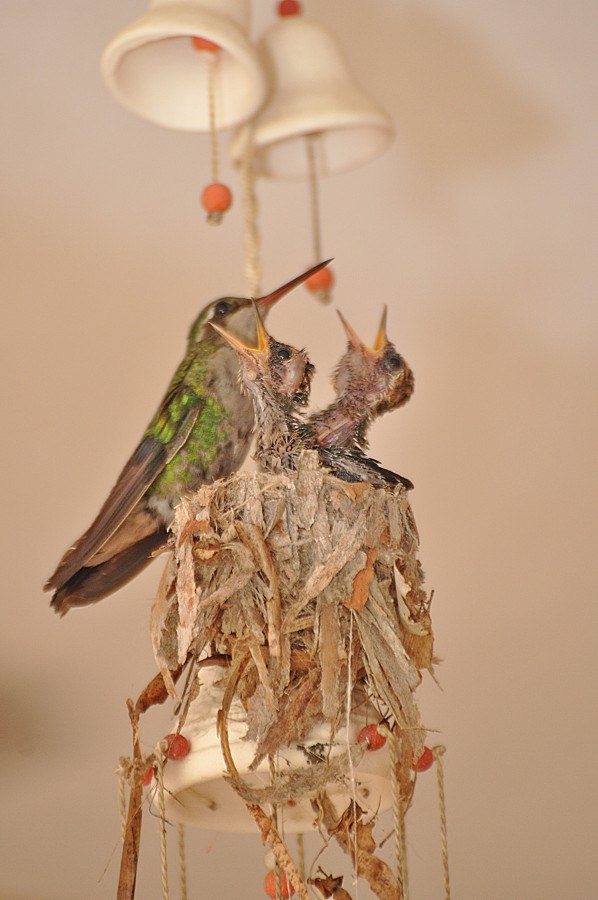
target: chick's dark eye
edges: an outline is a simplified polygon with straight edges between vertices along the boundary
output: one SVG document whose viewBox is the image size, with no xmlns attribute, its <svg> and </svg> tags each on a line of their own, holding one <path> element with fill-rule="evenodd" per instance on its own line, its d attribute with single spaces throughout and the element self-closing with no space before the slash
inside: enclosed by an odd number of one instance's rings
<svg viewBox="0 0 598 900">
<path fill-rule="evenodd" d="M 215 305 L 214 309 L 214 313 L 213 317 L 217 319 L 223 317 L 232 311 L 233 307 L 231 303 L 225 300 L 221 300 Z"/>
<path fill-rule="evenodd" d="M 386 367 L 389 371 L 396 371 L 403 366 L 403 362 L 402 358 L 399 354 L 395 352 L 391 352 L 386 355 L 384 359 L 384 363 Z"/>
<path fill-rule="evenodd" d="M 292 354 L 290 348 L 283 346 L 277 347 L 276 355 L 280 361 L 286 361 L 290 359 Z"/>
</svg>

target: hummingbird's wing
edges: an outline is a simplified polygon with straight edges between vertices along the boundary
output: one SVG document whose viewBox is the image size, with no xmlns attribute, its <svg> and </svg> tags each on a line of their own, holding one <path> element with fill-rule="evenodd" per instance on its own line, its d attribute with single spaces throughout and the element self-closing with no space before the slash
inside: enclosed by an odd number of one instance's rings
<svg viewBox="0 0 598 900">
<path fill-rule="evenodd" d="M 383 467 L 378 460 L 367 456 L 358 448 L 352 448 L 348 450 L 341 448 L 324 448 L 320 450 L 320 455 L 338 477 L 349 482 L 368 482 L 377 487 L 394 487 L 401 483 L 408 490 L 412 490 L 415 485 L 407 478 Z"/>
<path fill-rule="evenodd" d="M 90 527 L 65 554 L 44 588 L 58 590 L 91 559 L 120 526 L 168 463 L 184 445 L 200 412 L 199 405 L 192 406 L 179 424 L 175 420 L 173 405 L 160 413 L 161 435 L 168 435 L 171 430 L 175 436 L 167 440 L 154 436 L 149 429 L 141 442 L 126 464 L 95 520 Z M 181 407 L 177 402 L 176 408 L 180 411 Z"/>
</svg>

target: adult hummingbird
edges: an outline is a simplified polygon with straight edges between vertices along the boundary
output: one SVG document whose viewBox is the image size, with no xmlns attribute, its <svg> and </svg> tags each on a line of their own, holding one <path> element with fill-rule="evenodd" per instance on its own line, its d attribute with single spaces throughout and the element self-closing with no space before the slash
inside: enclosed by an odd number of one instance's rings
<svg viewBox="0 0 598 900">
<path fill-rule="evenodd" d="M 102 508 L 90 527 L 64 555 L 44 588 L 55 592 L 50 605 L 62 616 L 72 607 L 94 603 L 118 589 L 147 565 L 152 555 L 165 546 L 173 511 L 183 495 L 236 470 L 242 463 L 248 451 L 254 420 L 251 400 L 239 391 L 237 356 L 211 325 L 215 323 L 228 328 L 243 341 L 256 340 L 254 300 L 244 298 L 224 297 L 209 303 L 194 321 L 189 332 L 186 353 L 142 439 L 122 471 Z M 255 302 L 265 316 L 276 301 L 327 264 L 329 260 L 314 267 Z"/>
<path fill-rule="evenodd" d="M 377 487 L 393 487 L 400 483 L 409 488 L 413 486 L 410 481 L 380 466 L 378 462 L 368 457 L 358 448 L 325 447 L 319 440 L 311 425 L 300 416 L 297 408 L 306 402 L 306 395 L 313 371 L 313 367 L 304 351 L 276 341 L 266 332 L 256 304 L 255 310 L 258 341 L 254 349 L 212 321 L 212 327 L 230 343 L 239 356 L 241 381 L 253 399 L 256 423 L 257 443 L 254 457 L 267 472 L 286 473 L 295 470 L 301 453 L 305 450 L 316 451 L 321 465 L 338 478 L 351 482 L 367 482 Z"/>
<path fill-rule="evenodd" d="M 311 415 L 308 420 L 320 442 L 326 447 L 367 448 L 367 431 L 374 420 L 383 413 L 398 408 L 408 401 L 414 389 L 414 379 L 413 372 L 388 338 L 386 330 L 387 310 L 385 305 L 374 344 L 371 348 L 363 342 L 349 323 L 338 313 L 348 338 L 348 345 L 335 370 L 333 377 L 333 385 L 337 393 L 335 400 L 326 408 Z"/>
</svg>

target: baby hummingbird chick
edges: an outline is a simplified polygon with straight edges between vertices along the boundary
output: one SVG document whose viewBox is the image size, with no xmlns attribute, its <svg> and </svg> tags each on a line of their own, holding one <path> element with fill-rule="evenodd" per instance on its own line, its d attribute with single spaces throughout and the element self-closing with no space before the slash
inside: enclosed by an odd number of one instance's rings
<svg viewBox="0 0 598 900">
<path fill-rule="evenodd" d="M 255 315 L 258 347 L 250 348 L 242 341 L 215 323 L 211 325 L 236 351 L 239 356 L 241 385 L 253 400 L 257 441 L 254 457 L 268 472 L 285 472 L 295 469 L 298 456 L 303 448 L 304 439 L 299 434 L 303 422 L 295 416 L 299 408 L 305 406 L 309 399 L 314 368 L 305 352 L 274 340 L 267 332 L 256 306 Z"/>
<path fill-rule="evenodd" d="M 335 370 L 332 381 L 338 396 L 327 408 L 311 415 L 308 420 L 320 442 L 326 447 L 367 448 L 367 431 L 374 420 L 384 413 L 393 410 L 407 403 L 414 389 L 414 379 L 413 372 L 388 338 L 386 332 L 387 310 L 385 305 L 373 348 L 363 342 L 349 323 L 338 313 L 348 338 L 348 345 Z"/>
</svg>

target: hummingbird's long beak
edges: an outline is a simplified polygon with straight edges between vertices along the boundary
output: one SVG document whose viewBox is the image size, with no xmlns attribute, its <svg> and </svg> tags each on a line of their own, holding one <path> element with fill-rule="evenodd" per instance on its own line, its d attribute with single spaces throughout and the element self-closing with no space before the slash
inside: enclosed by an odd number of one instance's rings
<svg viewBox="0 0 598 900">
<path fill-rule="evenodd" d="M 302 283 L 313 274 L 328 265 L 333 259 L 329 259 L 314 266 L 302 274 L 293 279 L 269 294 L 255 300 L 255 302 L 260 309 L 266 308 L 273 304 L 280 299 L 294 288 Z"/>
<path fill-rule="evenodd" d="M 221 327 L 210 321 L 211 326 L 235 349 L 238 354 L 250 362 L 255 364 L 259 357 L 263 358 L 269 347 L 269 336 L 266 330 L 258 310 L 257 301 L 253 301 L 256 322 L 257 340 L 258 343 L 256 348 L 249 347 L 236 337 Z"/>
</svg>

